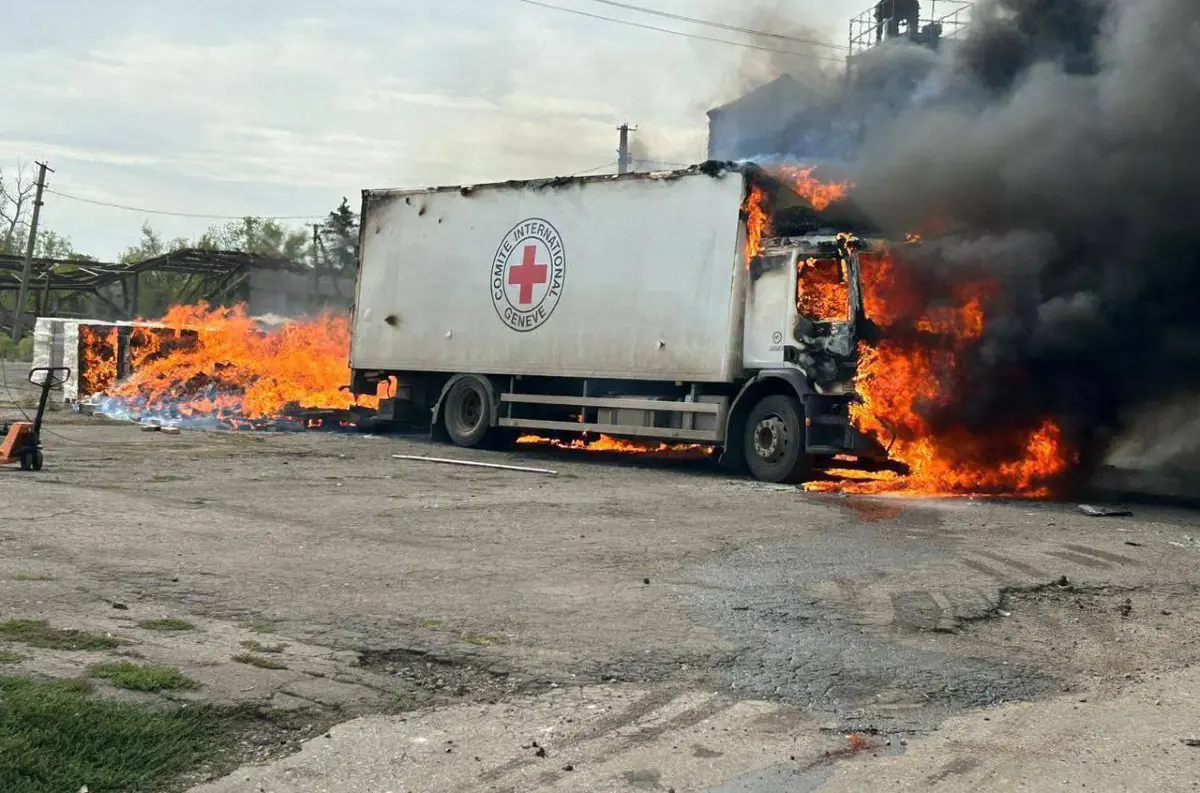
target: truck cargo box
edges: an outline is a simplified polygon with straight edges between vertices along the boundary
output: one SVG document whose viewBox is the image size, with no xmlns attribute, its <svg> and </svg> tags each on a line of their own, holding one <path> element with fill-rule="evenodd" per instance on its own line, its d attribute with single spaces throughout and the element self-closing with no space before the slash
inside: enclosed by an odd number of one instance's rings
<svg viewBox="0 0 1200 793">
<path fill-rule="evenodd" d="M 746 283 L 743 224 L 739 220 L 747 179 L 739 170 L 691 171 L 518 182 L 412 191 L 392 190 L 364 191 L 361 246 L 351 356 L 353 369 L 708 382 L 729 381 L 741 375 L 743 297 Z"/>
</svg>

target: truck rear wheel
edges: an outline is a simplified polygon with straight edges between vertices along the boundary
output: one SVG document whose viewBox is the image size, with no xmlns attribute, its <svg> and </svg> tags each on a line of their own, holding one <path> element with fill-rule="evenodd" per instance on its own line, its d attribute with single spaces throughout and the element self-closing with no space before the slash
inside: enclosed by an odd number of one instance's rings
<svg viewBox="0 0 1200 793">
<path fill-rule="evenodd" d="M 464 377 L 454 384 L 446 395 L 442 411 L 444 426 L 452 442 L 461 447 L 476 447 L 484 445 L 488 438 L 491 427 L 490 414 L 490 397 L 485 384 L 475 377 Z"/>
<path fill-rule="evenodd" d="M 806 480 L 810 471 L 810 461 L 805 452 L 803 409 L 798 399 L 784 395 L 773 395 L 764 398 L 752 409 L 745 424 L 744 439 L 744 454 L 751 472 L 757 480 L 776 483 L 798 483 Z"/>
</svg>

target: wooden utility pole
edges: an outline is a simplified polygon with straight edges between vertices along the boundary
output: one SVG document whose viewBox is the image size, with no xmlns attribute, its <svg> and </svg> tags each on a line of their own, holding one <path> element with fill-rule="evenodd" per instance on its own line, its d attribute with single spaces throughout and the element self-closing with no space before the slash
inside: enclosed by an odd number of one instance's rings
<svg viewBox="0 0 1200 793">
<path fill-rule="evenodd" d="M 29 285 L 32 278 L 32 262 L 35 250 L 40 211 L 47 172 L 54 173 L 47 164 L 38 162 L 39 170 L 30 228 L 19 288 L 17 302 L 15 306 L 12 329 L 12 341 L 20 341 L 22 333 L 23 315 L 29 292 Z"/>
<path fill-rule="evenodd" d="M 320 272 L 319 268 L 320 224 L 312 224 L 312 292 L 311 299 L 312 305 L 317 305 L 319 293 L 319 286 Z"/>
<path fill-rule="evenodd" d="M 629 146 L 629 131 L 637 131 L 637 127 L 630 127 L 627 122 L 617 128 L 620 134 L 619 138 L 618 159 L 618 174 L 624 174 L 629 172 L 632 161 Z"/>
</svg>

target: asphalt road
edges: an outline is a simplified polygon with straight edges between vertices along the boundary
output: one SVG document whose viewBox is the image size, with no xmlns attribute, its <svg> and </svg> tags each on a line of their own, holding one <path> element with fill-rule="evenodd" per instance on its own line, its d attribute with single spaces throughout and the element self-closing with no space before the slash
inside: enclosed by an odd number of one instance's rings
<svg viewBox="0 0 1200 793">
<path fill-rule="evenodd" d="M 1020 764 L 1022 737 L 987 730 L 1013 707 L 1032 736 L 1084 700 L 1124 716 L 1084 728 L 1137 733 L 1147 752 L 1194 762 L 1175 733 L 1200 730 L 1183 722 L 1159 731 L 1140 713 L 1168 695 L 1148 690 L 1188 676 L 1199 651 L 1197 513 L 1139 506 L 1132 517 L 1091 519 L 1069 504 L 957 499 L 915 501 L 816 495 L 724 477 L 704 463 L 603 457 L 569 452 L 467 453 L 413 439 L 307 434 L 158 433 L 59 412 L 47 419 L 46 469 L 36 475 L 0 468 L 6 520 L 0 527 L 0 619 L 25 618 L 109 632 L 136 642 L 139 657 L 178 666 L 205 685 L 189 697 L 322 713 L 289 740 L 300 752 L 196 789 L 205 791 L 568 790 L 851 790 L 881 768 L 896 789 L 927 789 L 931 763 L 952 764 L 965 750 L 945 741 L 945 724 L 1014 752 L 993 752 L 995 760 Z M 554 468 L 555 477 L 394 460 L 392 453 L 430 454 Z M 21 673 L 65 675 L 97 660 L 93 655 L 45 651 L 20 665 Z M 1004 776 L 984 760 L 941 777 L 939 789 L 988 789 Z M 233 662 L 241 647 L 275 644 L 280 670 Z M 136 622 L 166 616 L 188 619 L 198 630 L 169 636 L 143 632 Z M 872 748 L 847 752 L 847 733 L 865 735 Z M 304 730 L 340 720 L 326 738 Z M 1158 788 L 1174 789 L 1168 759 Z M 1197 705 L 1176 702 L 1177 721 Z"/>
</svg>

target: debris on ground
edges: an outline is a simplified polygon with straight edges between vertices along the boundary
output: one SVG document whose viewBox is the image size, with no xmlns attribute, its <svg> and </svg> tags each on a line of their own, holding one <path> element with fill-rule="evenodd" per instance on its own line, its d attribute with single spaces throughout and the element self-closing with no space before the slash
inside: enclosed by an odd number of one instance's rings
<svg viewBox="0 0 1200 793">
<path fill-rule="evenodd" d="M 1191 736 L 1189 737 L 1181 738 L 1180 741 L 1186 746 L 1197 748 L 1200 748 L 1200 737 Z"/>
<path fill-rule="evenodd" d="M 439 458 L 420 455 L 414 455 L 392 454 L 393 459 L 423 462 L 445 465 L 454 465 L 499 470 L 503 470 L 557 476 L 558 472 L 550 469 L 492 463 L 479 462 L 448 458 Z"/>
<path fill-rule="evenodd" d="M 1133 516 L 1132 511 L 1122 508 L 1097 506 L 1085 504 L 1080 504 L 1078 507 L 1079 512 L 1090 517 L 1129 517 Z"/>
</svg>

